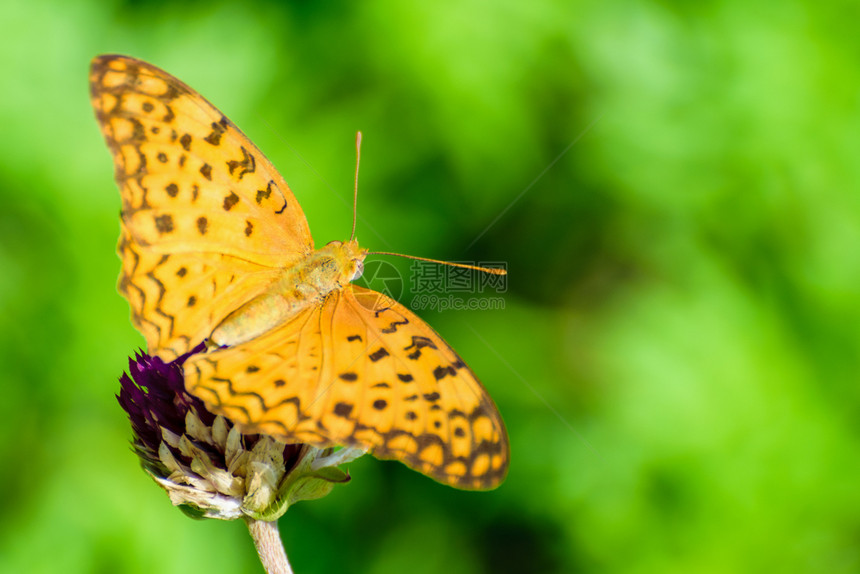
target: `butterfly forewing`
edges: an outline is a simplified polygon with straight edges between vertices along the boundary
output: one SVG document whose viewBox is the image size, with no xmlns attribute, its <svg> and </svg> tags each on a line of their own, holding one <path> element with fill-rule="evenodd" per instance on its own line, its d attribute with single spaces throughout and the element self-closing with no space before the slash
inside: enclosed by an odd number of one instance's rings
<svg viewBox="0 0 860 574">
<path fill-rule="evenodd" d="M 122 197 L 122 228 L 118 251 L 124 262 L 118 288 L 130 302 L 133 322 L 146 337 L 150 352 L 171 359 L 201 341 L 224 316 L 265 287 L 275 275 L 270 271 L 291 264 L 314 250 L 304 214 L 287 185 L 267 159 L 239 129 L 195 91 L 162 70 L 138 60 L 120 56 L 103 56 L 93 60 L 90 77 L 91 97 L 99 123 L 114 158 L 115 173 Z"/>
</svg>

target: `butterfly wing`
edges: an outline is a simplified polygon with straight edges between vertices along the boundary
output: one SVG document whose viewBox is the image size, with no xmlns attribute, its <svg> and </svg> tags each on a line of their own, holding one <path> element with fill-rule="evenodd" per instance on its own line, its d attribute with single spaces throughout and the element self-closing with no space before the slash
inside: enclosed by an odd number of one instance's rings
<svg viewBox="0 0 860 574">
<path fill-rule="evenodd" d="M 236 126 L 194 90 L 162 70 L 138 60 L 121 56 L 103 56 L 93 59 L 90 76 L 91 100 L 115 164 L 115 177 L 122 193 L 122 227 L 118 250 L 124 264 L 117 287 L 130 303 L 132 321 L 146 338 L 150 352 L 168 360 L 182 354 L 205 338 L 222 318 L 267 287 L 281 268 L 290 265 L 314 249 L 304 213 L 287 185 L 269 161 Z"/>
<path fill-rule="evenodd" d="M 262 432 L 289 442 L 305 442 L 321 448 L 336 445 L 369 448 L 377 458 L 395 459 L 443 483 L 466 489 L 490 489 L 498 485 L 507 473 L 510 445 L 498 410 L 474 374 L 436 332 L 414 314 L 388 296 L 353 285 L 329 294 L 322 305 L 306 310 L 287 323 L 249 342 L 189 358 L 185 366 L 187 389 L 205 401 L 208 408 L 233 420 L 247 432 Z"/>
</svg>

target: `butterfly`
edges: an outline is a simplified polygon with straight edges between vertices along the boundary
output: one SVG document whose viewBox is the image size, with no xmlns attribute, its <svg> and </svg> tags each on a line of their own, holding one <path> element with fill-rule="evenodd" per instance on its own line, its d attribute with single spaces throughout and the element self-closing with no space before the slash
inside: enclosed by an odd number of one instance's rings
<svg viewBox="0 0 860 574">
<path fill-rule="evenodd" d="M 191 355 L 183 365 L 186 389 L 215 413 L 227 417 L 247 433 L 265 433 L 287 443 L 305 443 L 321 448 L 342 446 L 368 449 L 376 458 L 398 460 L 440 482 L 463 489 L 493 489 L 506 477 L 510 448 L 505 428 L 495 404 L 469 367 L 433 329 L 413 313 L 387 295 L 350 283 L 360 275 L 367 252 L 354 238 L 315 249 L 304 213 L 284 179 L 256 146 L 231 121 L 192 88 L 157 67 L 131 57 L 108 55 L 93 59 L 90 74 L 91 101 L 113 159 L 122 201 L 120 238 L 117 249 L 123 264 L 117 288 L 130 304 L 132 322 L 146 340 L 150 354 L 172 361 L 206 341 L 206 351 Z"/>
</svg>

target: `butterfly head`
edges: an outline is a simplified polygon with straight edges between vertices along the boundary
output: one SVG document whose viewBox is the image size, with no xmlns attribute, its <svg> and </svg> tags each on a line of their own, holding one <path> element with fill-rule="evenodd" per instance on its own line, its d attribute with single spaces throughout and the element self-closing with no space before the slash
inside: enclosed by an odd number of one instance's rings
<svg viewBox="0 0 860 574">
<path fill-rule="evenodd" d="M 329 250 L 339 272 L 339 281 L 342 285 L 357 279 L 363 274 L 364 266 L 363 262 L 369 250 L 359 247 L 357 240 L 352 239 L 345 242 L 336 240 L 329 243 L 322 249 Z"/>
</svg>

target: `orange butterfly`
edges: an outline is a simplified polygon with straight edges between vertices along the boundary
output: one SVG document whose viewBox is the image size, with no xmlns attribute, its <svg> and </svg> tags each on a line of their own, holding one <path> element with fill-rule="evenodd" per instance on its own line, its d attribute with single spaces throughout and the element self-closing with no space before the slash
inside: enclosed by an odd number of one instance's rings
<svg viewBox="0 0 860 574">
<path fill-rule="evenodd" d="M 507 474 L 509 454 L 508 438 L 497 408 L 471 370 L 431 327 L 388 296 L 349 283 L 360 275 L 367 251 L 354 240 L 333 242 L 315 251 L 304 213 L 284 180 L 252 142 L 207 100 L 173 76 L 143 61 L 121 56 L 103 56 L 93 59 L 90 76 L 92 105 L 115 162 L 115 176 L 122 195 L 121 232 L 118 248 L 123 267 L 117 287 L 130 304 L 132 323 L 146 338 L 150 353 L 169 361 L 207 340 L 207 352 L 190 356 L 184 366 L 186 388 L 214 413 L 224 415 L 248 433 L 265 433 L 287 443 L 307 443 L 320 448 L 342 445 L 370 450 L 378 458 L 395 459 L 443 483 L 466 489 L 495 488 Z"/>
</svg>

